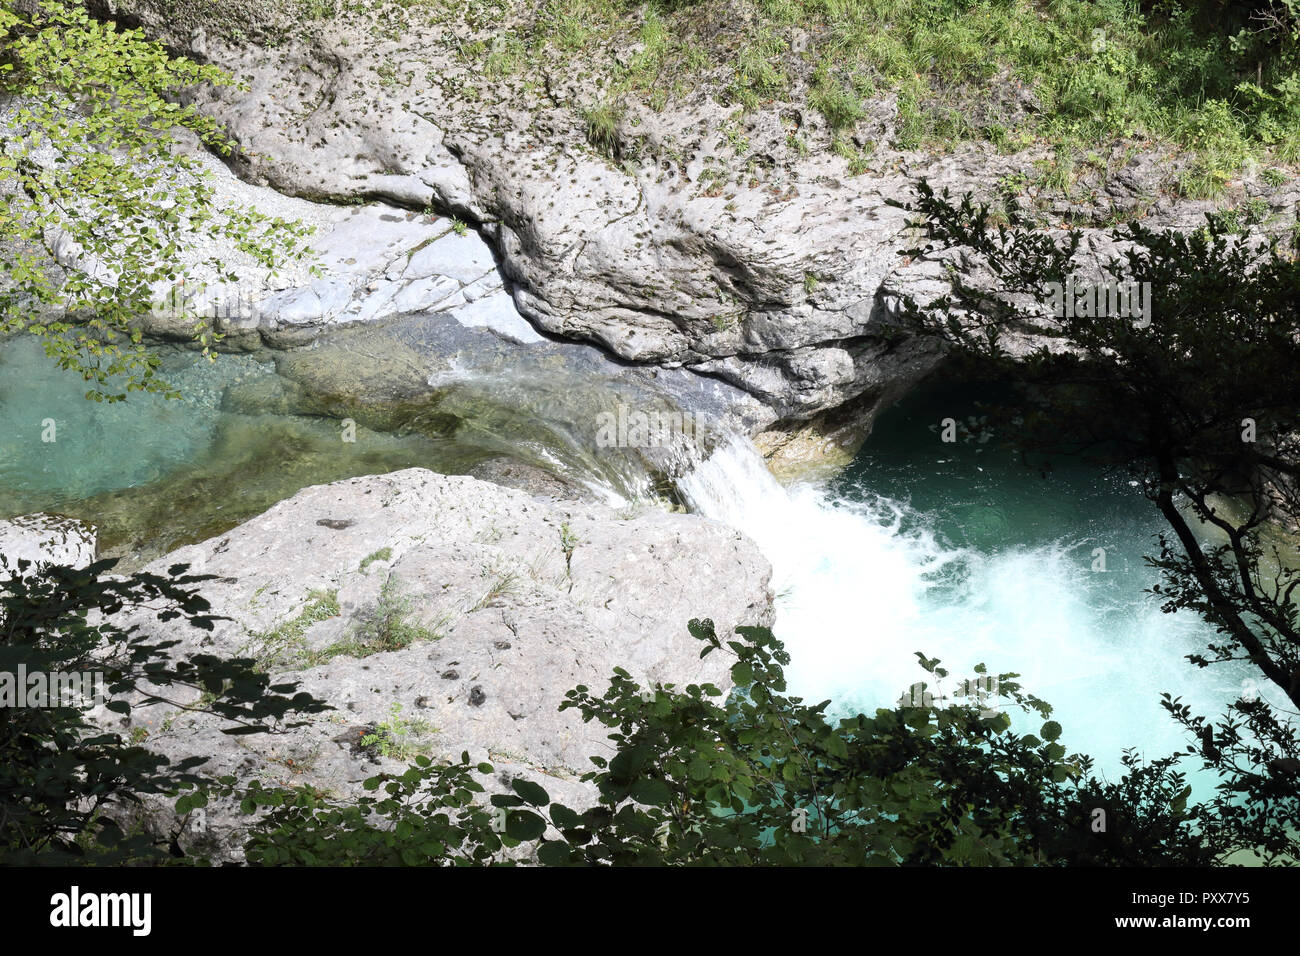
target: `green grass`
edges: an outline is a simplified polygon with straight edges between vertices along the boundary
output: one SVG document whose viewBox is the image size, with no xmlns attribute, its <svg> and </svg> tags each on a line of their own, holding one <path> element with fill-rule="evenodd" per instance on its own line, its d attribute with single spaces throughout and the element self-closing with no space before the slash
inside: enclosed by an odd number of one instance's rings
<svg viewBox="0 0 1300 956">
<path fill-rule="evenodd" d="M 485 73 L 493 78 L 512 76 L 522 71 L 528 61 L 526 45 L 516 36 L 502 34 L 494 38 L 491 44 L 486 46 Z"/>
<path fill-rule="evenodd" d="M 865 115 L 864 101 L 862 97 L 826 72 L 822 71 L 818 74 L 814 88 L 809 97 L 810 105 L 822 113 L 833 129 L 844 129 L 852 126 Z"/>
<path fill-rule="evenodd" d="M 373 563 L 377 561 L 386 561 L 392 558 L 392 550 L 389 546 L 379 549 L 362 559 L 359 566 L 360 571 L 364 571 Z"/>
<path fill-rule="evenodd" d="M 657 108 L 700 88 L 747 109 L 801 95 L 836 130 L 848 129 L 864 117 L 869 99 L 890 92 L 897 94 L 899 111 L 894 146 L 940 150 L 962 140 L 983 139 L 1010 150 L 1043 141 L 1068 154 L 1127 140 L 1181 147 L 1190 161 L 1177 187 L 1188 196 L 1214 196 L 1250 159 L 1293 163 L 1300 154 L 1300 66 L 1296 49 L 1279 39 L 1239 33 L 1247 24 L 1229 24 L 1217 6 L 1198 19 L 1195 6 L 1168 2 L 1145 14 L 1130 0 L 791 0 L 661 0 L 644 5 L 625 0 L 550 0 L 539 8 L 531 33 L 541 41 L 529 48 L 537 63 L 557 54 L 602 77 L 610 102 L 636 93 Z M 609 155 L 615 116 L 601 106 L 584 114 L 589 141 Z M 635 55 L 615 60 L 607 52 L 639 42 Z M 1007 107 L 1021 90 L 1037 108 Z M 791 40 L 799 33 L 808 39 L 797 47 Z"/>
<path fill-rule="evenodd" d="M 390 575 L 383 583 L 377 603 L 358 614 L 347 637 L 322 649 L 311 650 L 304 641 L 308 629 L 341 613 L 337 590 L 309 592 L 307 604 L 300 613 L 268 631 L 254 634 L 246 648 L 262 671 L 319 666 L 338 656 L 362 658 L 378 653 L 403 649 L 417 642 L 438 640 L 451 616 L 446 615 L 432 626 L 426 626 L 414 618 L 411 598 L 402 592 L 396 578 Z M 390 549 L 381 549 L 362 561 L 362 570 L 373 561 L 386 559 L 392 555 Z"/>
<path fill-rule="evenodd" d="M 620 104 L 610 103 L 601 103 L 582 111 L 585 128 L 585 134 L 588 141 L 597 151 L 611 159 L 617 158 L 619 152 L 618 135 L 618 127 L 624 111 Z"/>
<path fill-rule="evenodd" d="M 870 169 L 863 156 L 850 157 L 843 137 L 866 117 L 872 100 L 893 93 L 898 106 L 891 147 L 942 152 L 965 140 L 987 141 L 1008 153 L 1041 143 L 1059 157 L 1041 185 L 1068 192 L 1072 157 L 1124 143 L 1173 148 L 1184 160 L 1173 188 L 1186 197 L 1217 197 L 1249 162 L 1276 169 L 1300 161 L 1300 44 L 1283 31 L 1262 32 L 1246 6 L 1199 0 L 1089 0 L 642 0 L 337 0 L 300 0 L 305 21 L 365 11 L 381 25 L 408 23 L 415 29 L 457 27 L 456 47 L 467 66 L 489 78 L 540 83 L 541 73 L 595 82 L 597 105 L 569 104 L 593 149 L 617 159 L 623 109 L 635 101 L 662 111 L 699 92 L 746 111 L 789 101 L 823 116 L 833 135 L 816 146 L 846 154 L 854 176 Z M 808 144 L 792 130 L 795 147 Z M 384 82 L 400 81 L 391 69 Z"/>
<path fill-rule="evenodd" d="M 504 598 L 517 592 L 521 582 L 518 574 L 514 571 L 496 572 L 485 568 L 483 573 L 492 575 L 493 580 L 482 598 L 468 610 L 470 614 L 480 610 L 497 605 Z"/>
<path fill-rule="evenodd" d="M 338 656 L 362 658 L 378 653 L 402 650 L 417 642 L 437 640 L 442 636 L 441 631 L 450 618 L 445 617 L 432 628 L 421 623 L 414 617 L 411 598 L 401 591 L 397 578 L 391 575 L 383 582 L 377 603 L 357 616 L 352 634 L 345 639 L 307 656 L 307 666 L 315 666 Z"/>
<path fill-rule="evenodd" d="M 270 671 L 278 667 L 291 666 L 303 654 L 303 641 L 306 631 L 313 625 L 338 615 L 340 611 L 336 590 L 315 590 L 309 592 L 307 604 L 299 614 L 268 631 L 255 634 L 248 648 L 261 670 Z"/>
</svg>

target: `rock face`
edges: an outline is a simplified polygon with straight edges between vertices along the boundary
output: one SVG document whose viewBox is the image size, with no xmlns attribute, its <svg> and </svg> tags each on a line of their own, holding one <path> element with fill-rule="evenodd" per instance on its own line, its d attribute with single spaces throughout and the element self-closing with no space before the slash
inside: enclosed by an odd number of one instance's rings
<svg viewBox="0 0 1300 956">
<path fill-rule="evenodd" d="M 447 314 L 469 328 L 485 328 L 518 345 L 545 341 L 518 312 L 498 270 L 491 247 L 478 234 L 450 220 L 381 203 L 341 208 L 298 199 L 242 182 L 211 155 L 199 151 L 192 138 L 179 141 L 178 147 L 203 165 L 211 179 L 219 206 L 244 207 L 307 225 L 312 231 L 305 257 L 271 271 L 228 242 L 216 248 L 212 237 L 198 236 L 179 257 L 185 269 L 183 280 L 156 286 L 154 311 L 142 317 L 145 329 L 155 335 L 192 339 L 192 315 L 208 317 L 224 336 L 224 348 L 290 348 L 313 343 L 325 330 L 380 321 L 407 314 Z M 59 265 L 99 275 L 110 271 L 107 263 L 90 259 L 62 234 L 51 243 Z M 219 281 L 212 273 L 211 257 L 240 275 L 236 283 Z"/>
<path fill-rule="evenodd" d="M 151 747 L 173 759 L 197 753 L 211 758 L 204 770 L 288 785 L 308 783 L 346 797 L 382 768 L 399 769 L 417 752 L 457 760 L 462 751 L 495 764 L 503 775 L 531 775 L 558 796 L 590 801 L 591 795 L 575 778 L 590 768 L 588 757 L 611 752 L 605 729 L 556 710 L 565 692 L 579 683 L 600 690 L 616 665 L 643 682 L 729 684 L 728 659 L 717 653 L 703 660 L 686 626 L 691 617 L 712 618 L 723 635 L 737 625 L 771 623 L 770 568 L 750 540 L 718 523 L 654 509 L 618 513 L 598 505 L 542 499 L 474 479 L 413 469 L 306 489 L 224 536 L 173 552 L 150 568 L 159 571 L 178 562 L 219 577 L 203 590 L 215 612 L 229 617 L 211 633 L 169 630 L 183 650 L 256 657 L 338 709 L 291 733 L 234 738 L 220 734 L 217 720 L 169 708 L 137 710 L 133 718 Z M 241 818 L 230 808 L 213 807 L 206 814 L 205 851 L 236 857 Z M 410 731 L 390 741 L 407 750 L 388 759 L 360 738 L 394 719 Z M 365 653 L 384 638 L 411 643 L 399 650 Z"/>
<path fill-rule="evenodd" d="M 335 11 L 310 24 L 288 3 L 220 5 L 154 0 L 117 0 L 104 6 L 138 20 L 169 43 L 228 69 L 248 87 L 199 94 L 242 145 L 241 173 L 285 192 L 308 197 L 383 199 L 408 208 L 433 207 L 473 223 L 492 244 L 514 302 L 536 330 L 595 343 L 626 361 L 683 367 L 734 384 L 769 406 L 775 419 L 803 421 L 858 399 L 867 413 L 935 367 L 935 355 L 920 345 L 889 348 L 880 335 L 897 291 L 933 286 L 933 262 L 905 260 L 900 250 L 914 244 L 905 213 L 885 201 L 905 198 L 922 175 L 938 186 L 980 190 L 1023 174 L 1042 153 L 1005 154 L 975 146 L 937 157 L 890 148 L 899 110 L 886 95 L 847 132 L 861 151 L 856 164 L 828 148 L 834 133 L 814 111 L 775 101 L 741 112 L 700 92 L 660 112 L 635 101 L 609 120 L 607 156 L 587 141 L 585 116 L 605 97 L 599 72 L 542 65 L 524 75 L 487 75 L 463 51 L 476 45 L 493 49 L 526 26 L 508 20 L 522 12 L 508 4 L 481 24 L 446 11 L 376 21 Z M 1119 152 L 1112 158 L 1118 170 L 1099 190 L 1097 217 L 1142 213 L 1150 224 L 1199 225 L 1210 203 L 1176 201 L 1159 193 L 1172 158 Z M 324 284 L 289 314 L 325 312 L 343 302 L 336 287 Z M 1252 192 L 1277 212 L 1289 210 L 1297 191 L 1291 185 Z M 1048 211 L 1063 218 L 1074 209 L 1063 201 Z M 613 59 L 637 55 L 631 40 Z"/>
<path fill-rule="evenodd" d="M 572 127 L 571 108 L 542 120 L 527 113 L 543 105 L 518 103 L 503 116 L 458 106 L 432 89 L 389 91 L 376 81 L 370 52 L 357 57 L 358 37 L 322 39 L 323 47 L 239 50 L 208 38 L 207 56 L 252 82 L 247 93 L 208 102 L 250 154 L 242 172 L 283 192 L 314 198 L 364 195 L 419 209 L 429 204 L 475 222 L 495 249 L 519 310 L 541 332 L 597 344 L 625 361 L 685 367 L 739 386 L 772 408 L 775 417 L 806 417 L 872 390 L 876 379 L 912 378 L 930 369 L 912 353 L 896 354 L 878 338 L 879 324 L 888 317 L 875 293 L 898 262 L 907 218 L 883 199 L 906 194 L 906 175 L 846 184 L 811 169 L 794 184 L 715 195 L 701 187 L 707 147 L 696 142 L 695 157 L 665 173 L 656 161 L 623 170 L 584 145 L 542 136 L 537 126 L 559 122 Z M 343 288 L 324 282 L 288 313 L 291 323 L 347 306 Z M 716 105 L 702 121 L 705 128 L 721 125 L 724 110 Z M 271 93 L 289 77 L 298 89 L 289 99 Z M 433 71 L 449 70 L 449 63 L 430 62 Z M 387 283 L 374 296 L 393 295 Z"/>
<path fill-rule="evenodd" d="M 178 256 L 183 278 L 155 286 L 155 309 L 141 317 L 145 330 L 157 337 L 193 342 L 193 315 L 206 316 L 223 336 L 219 347 L 226 351 L 274 349 L 278 369 L 317 396 L 344 396 L 365 406 L 418 399 L 453 388 L 462 392 L 477 385 L 537 420 L 557 424 L 581 442 L 592 438 L 595 417 L 603 406 L 674 407 L 702 416 L 718 434 L 755 431 L 774 421 L 774 411 L 747 392 L 715 377 L 649 365 L 632 367 L 594 346 L 542 336 L 520 311 L 486 240 L 453 220 L 380 202 L 339 207 L 291 197 L 240 180 L 217 160 L 184 140 L 178 146 L 207 168 L 217 208 L 252 207 L 267 215 L 302 223 L 312 230 L 303 259 L 284 262 L 273 272 L 231 243 L 202 234 Z M 60 266 L 102 275 L 108 264 L 87 258 L 62 236 L 53 243 Z M 236 282 L 221 281 L 212 274 L 212 260 L 239 276 Z"/>
<path fill-rule="evenodd" d="M 96 531 L 78 520 L 45 514 L 33 514 L 0 521 L 0 554 L 15 571 L 18 560 L 26 560 L 35 563 L 50 563 L 82 568 L 93 562 L 96 555 Z"/>
</svg>

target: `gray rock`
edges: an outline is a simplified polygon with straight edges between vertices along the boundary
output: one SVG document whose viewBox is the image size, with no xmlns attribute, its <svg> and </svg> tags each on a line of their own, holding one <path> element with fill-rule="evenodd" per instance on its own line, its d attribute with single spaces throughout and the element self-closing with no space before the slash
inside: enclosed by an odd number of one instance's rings
<svg viewBox="0 0 1300 956">
<path fill-rule="evenodd" d="M 569 500 L 596 500 L 590 491 L 574 483 L 565 481 L 540 468 L 505 457 L 489 459 L 474 466 L 470 471 L 471 477 L 523 491 L 535 496 Z"/>
<path fill-rule="evenodd" d="M 405 284 L 390 300 L 393 312 L 398 313 L 422 312 L 431 309 L 460 290 L 460 285 L 456 280 L 442 275 L 431 275 L 424 278 L 416 279 Z"/>
<path fill-rule="evenodd" d="M 504 291 L 499 291 L 467 303 L 453 312 L 454 317 L 466 328 L 482 327 L 490 329 L 506 340 L 523 345 L 545 342 L 544 337 L 538 334 L 528 322 L 521 317 L 511 296 Z"/>
<path fill-rule="evenodd" d="M 719 376 L 768 405 L 772 418 L 799 422 L 852 402 L 866 415 L 916 376 L 916 353 L 884 348 L 876 321 L 889 294 L 908 283 L 903 249 L 915 244 L 905 214 L 885 201 L 906 198 L 921 175 L 937 186 L 984 191 L 1044 155 L 1040 147 L 1012 157 L 974 144 L 937 157 L 893 150 L 888 143 L 899 109 L 889 93 L 869 104 L 851 139 L 875 147 L 867 169 L 853 169 L 828 147 L 832 134 L 819 116 L 797 104 L 764 105 L 743 114 L 743 148 L 727 136 L 736 112 L 701 91 L 659 113 L 632 99 L 617 129 L 619 162 L 613 163 L 586 144 L 579 105 L 601 99 L 593 75 L 547 74 L 540 89 L 474 75 L 472 98 L 455 92 L 470 79 L 455 52 L 466 38 L 456 16 L 412 23 L 391 41 L 363 17 L 340 18 L 324 28 L 263 27 L 281 41 L 266 47 L 208 38 L 206 56 L 250 81 L 247 90 L 204 91 L 201 104 L 229 124 L 245 151 L 240 168 L 249 176 L 301 197 L 378 196 L 420 208 L 426 203 L 476 223 L 492 245 L 516 306 L 535 331 L 594 344 L 622 359 Z M 425 278 L 434 272 L 467 282 L 491 260 L 472 238 L 447 236 L 411 255 L 409 276 Z M 1158 195 L 1171 163 L 1141 152 L 1117 163 L 1113 191 L 1096 207 L 1099 217 L 1114 213 L 1112 200 L 1133 203 Z M 984 121 L 1005 125 L 1040 108 L 1032 92 L 1005 81 L 979 109 Z M 169 5 L 156 0 L 122 0 L 153 30 L 185 48 L 191 41 Z M 1153 208 L 1146 221 L 1187 225 L 1204 214 L 1205 203 Z M 222 11 L 196 15 L 220 34 L 255 36 Z M 514 318 L 487 324 L 520 342 L 531 335 Z M 463 271 L 460 253 L 433 265 L 434 249 L 459 243 L 467 253 Z M 804 152 L 791 145 L 792 130 L 820 146 Z M 281 14 L 266 12 L 266 24 L 281 24 Z"/>
<path fill-rule="evenodd" d="M 490 249 L 476 233 L 468 232 L 462 236 L 451 232 L 415 253 L 411 258 L 405 274 L 406 278 L 420 278 L 436 274 L 450 277 L 463 284 L 468 284 L 494 271 L 495 265 Z"/>
<path fill-rule="evenodd" d="M 9 569 L 16 569 L 18 560 L 27 560 L 34 564 L 49 563 L 81 568 L 89 566 L 96 558 L 97 536 L 94 528 L 79 520 L 46 514 L 33 514 L 0 521 L 0 555 L 7 561 Z"/>
<path fill-rule="evenodd" d="M 229 616 L 210 634 L 172 626 L 166 631 L 187 652 L 274 655 L 282 674 L 338 709 L 288 733 L 231 738 L 213 717 L 163 707 L 137 712 L 151 747 L 173 760 L 196 753 L 209 759 L 205 770 L 286 785 L 309 783 L 346 799 L 376 770 L 403 766 L 354 746 L 358 727 L 375 726 L 400 706 L 403 717 L 419 716 L 428 730 L 412 743 L 437 759 L 456 759 L 466 749 L 511 774 L 532 777 L 559 796 L 587 805 L 595 796 L 576 781 L 592 756 L 610 753 L 606 729 L 557 710 L 565 692 L 579 683 L 600 691 L 617 665 L 642 682 L 729 686 L 728 658 L 718 653 L 702 660 L 686 626 L 691 617 L 712 617 L 722 634 L 741 624 L 771 623 L 770 569 L 752 541 L 711 520 L 654 509 L 620 513 L 592 503 L 546 500 L 471 478 L 413 469 L 308 488 L 220 538 L 180 549 L 149 567 L 156 572 L 179 562 L 218 578 L 202 587 L 216 614 Z M 401 621 L 426 631 L 406 648 L 359 657 L 329 652 L 384 616 L 385 593 Z M 202 847 L 223 857 L 238 858 L 239 828 L 247 824 L 228 806 L 208 810 Z M 286 627 L 331 593 L 339 612 L 302 628 Z"/>
<path fill-rule="evenodd" d="M 306 288 L 293 289 L 271 296 L 258 305 L 257 312 L 261 319 L 273 324 L 301 325 L 321 324 L 342 313 L 352 299 L 352 285 L 345 278 L 313 280 Z"/>
</svg>

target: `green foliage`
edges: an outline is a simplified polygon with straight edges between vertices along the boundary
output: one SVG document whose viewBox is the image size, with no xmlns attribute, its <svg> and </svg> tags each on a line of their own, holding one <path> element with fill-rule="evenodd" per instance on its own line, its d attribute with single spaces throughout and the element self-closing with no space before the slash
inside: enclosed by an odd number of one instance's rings
<svg viewBox="0 0 1300 956">
<path fill-rule="evenodd" d="M 301 15 L 305 20 L 320 20 L 332 18 L 338 11 L 338 0 L 300 0 L 299 7 Z"/>
<path fill-rule="evenodd" d="M 990 430 L 1017 450 L 1038 458 L 1083 451 L 1104 466 L 1124 473 L 1159 510 L 1170 528 L 1147 563 L 1163 572 L 1153 591 L 1166 611 L 1191 610 L 1215 627 L 1216 638 L 1188 660 L 1201 667 L 1246 660 L 1293 705 L 1300 705 L 1300 554 L 1293 531 L 1300 527 L 1300 396 L 1294 377 L 1300 362 L 1300 262 L 1277 243 L 1244 242 L 1221 217 L 1196 232 L 1158 231 L 1135 224 L 1115 231 L 1126 252 L 1101 265 L 1105 284 L 1130 283 L 1149 290 L 1149 308 L 1139 317 L 1092 309 L 1048 309 L 1049 283 L 1066 284 L 1079 250 L 1078 233 L 1059 237 L 1032 230 L 1013 207 L 1009 225 L 991 226 L 988 209 L 966 197 L 956 204 L 922 183 L 912 210 L 921 213 L 930 244 L 907 252 L 928 255 L 962 247 L 972 256 L 975 269 L 950 276 L 953 292 L 923 306 L 907 299 L 900 310 L 907 332 L 937 336 L 999 378 L 1023 382 L 1014 404 L 984 408 Z M 1215 727 L 1170 697 L 1164 705 L 1200 744 L 1192 748 L 1223 780 L 1203 824 L 1220 848 L 1263 849 L 1267 856 L 1299 859 L 1300 733 L 1264 700 L 1244 698 Z M 1008 333 L 1038 332 L 1054 343 L 1018 360 L 1002 347 Z M 990 281 L 971 282 L 981 263 Z"/>
<path fill-rule="evenodd" d="M 248 814 L 265 811 L 245 846 L 248 861 L 256 865 L 425 865 L 429 864 L 478 865 L 505 861 L 498 855 L 518 841 L 494 828 L 496 815 L 475 801 L 483 791 L 465 754 L 459 764 L 440 766 L 420 755 L 404 774 L 372 777 L 364 784 L 368 793 L 352 804 L 339 805 L 307 787 L 291 790 L 263 788 L 256 780 L 245 790 L 228 777 L 216 793 L 241 796 L 241 807 Z M 492 766 L 483 763 L 476 768 L 482 773 L 492 773 Z"/>
<path fill-rule="evenodd" d="M 1124 141 L 1171 143 L 1187 151 L 1189 160 L 1178 184 L 1186 195 L 1211 196 L 1221 192 L 1247 160 L 1271 153 L 1282 163 L 1294 162 L 1300 153 L 1300 48 L 1293 5 L 1172 1 L 1151 5 L 1114 0 L 1080 3 L 1072 0 L 701 0 L 644 4 L 615 0 L 549 0 L 533 9 L 499 3 L 497 15 L 522 16 L 536 42 L 520 50 L 513 35 L 474 51 L 471 57 L 490 74 L 549 68 L 557 62 L 594 74 L 613 100 L 641 94 L 656 110 L 698 91 L 750 109 L 779 98 L 805 102 L 835 130 L 849 129 L 866 115 L 866 99 L 890 93 L 897 95 L 896 147 L 944 148 L 959 139 L 984 138 L 1004 148 L 1021 148 L 1040 140 L 1075 154 Z"/>
<path fill-rule="evenodd" d="M 852 90 L 848 90 L 823 76 L 819 80 L 810 96 L 810 104 L 822 113 L 832 128 L 837 130 L 852 127 L 864 114 L 862 101 Z"/>
<path fill-rule="evenodd" d="M 268 631 L 254 634 L 247 647 L 262 671 L 318 666 L 339 655 L 362 658 L 378 653 L 401 650 L 416 642 L 436 640 L 441 637 L 440 629 L 448 622 L 445 617 L 430 628 L 413 619 L 412 601 L 401 589 L 397 578 L 389 574 L 381 586 L 378 600 L 358 614 L 347 636 L 321 649 L 307 647 L 306 634 L 312 626 L 339 616 L 341 612 L 337 590 L 314 590 L 309 592 L 307 602 L 300 612 Z M 382 549 L 362 562 L 363 570 L 371 559 L 385 560 L 391 549 Z"/>
<path fill-rule="evenodd" d="M 601 103 L 582 111 L 582 116 L 585 126 L 585 134 L 588 141 L 598 152 L 611 159 L 616 159 L 619 155 L 618 127 L 623 115 L 624 109 L 621 104 Z"/>
<path fill-rule="evenodd" d="M 373 731 L 362 736 L 361 747 L 371 749 L 384 759 L 411 760 L 422 752 L 427 746 L 427 738 L 436 732 L 436 728 L 423 719 L 401 717 L 402 706 L 395 702 L 390 706 L 390 716 L 376 725 Z"/>
<path fill-rule="evenodd" d="M 413 620 L 411 599 L 401 591 L 397 578 L 391 574 L 382 584 L 378 601 L 359 615 L 355 633 L 351 640 L 325 652 L 328 657 L 341 652 L 356 657 L 363 657 L 382 652 L 401 650 L 418 641 L 436 640 L 440 636 L 436 629 L 427 628 Z"/>
<path fill-rule="evenodd" d="M 527 58 L 525 43 L 518 37 L 511 35 L 499 35 L 493 38 L 485 63 L 485 71 L 489 77 L 513 76 L 521 70 Z"/>
<path fill-rule="evenodd" d="M 284 666 L 291 666 L 305 654 L 304 637 L 308 629 L 314 625 L 339 615 L 341 610 L 338 601 L 337 590 L 314 590 L 308 593 L 308 600 L 302 611 L 268 631 L 254 634 L 248 649 L 256 659 L 261 670 L 268 671 Z"/>
<path fill-rule="evenodd" d="M 128 719 L 134 707 L 164 703 L 217 715 L 233 723 L 226 734 L 262 733 L 294 713 L 316 713 L 327 707 L 290 684 L 275 684 L 253 671 L 253 661 L 192 654 L 173 660 L 174 640 L 152 639 L 141 631 L 145 620 L 210 630 L 218 619 L 194 588 L 213 576 L 188 574 L 186 565 L 172 566 L 165 576 L 141 572 L 126 578 L 108 576 L 114 560 L 99 561 L 84 569 L 19 561 L 15 569 L 0 555 L 0 667 L 0 673 L 56 674 L 103 673 L 107 711 Z M 206 758 L 198 757 L 172 764 L 142 748 L 136 733 L 128 740 L 87 719 L 93 700 L 56 701 L 69 706 L 45 707 L 0 706 L 0 860 L 7 864 L 115 863 L 165 858 L 169 851 L 141 834 L 124 832 L 120 822 L 148 794 L 165 794 L 204 782 L 194 771 Z M 197 703 L 181 703 L 201 691 Z"/>
<path fill-rule="evenodd" d="M 573 531 L 568 523 L 563 522 L 560 529 L 560 539 L 561 549 L 566 559 L 566 573 L 571 571 L 572 558 L 577 548 L 582 542 L 578 535 Z"/>
<path fill-rule="evenodd" d="M 763 102 L 773 99 L 784 92 L 789 82 L 781 61 L 788 48 L 788 44 L 776 31 L 765 25 L 760 25 L 746 40 L 736 52 L 734 63 L 734 76 L 729 91 L 732 98 L 748 109 L 753 109 Z"/>
<path fill-rule="evenodd" d="M 227 779 L 224 793 L 241 793 L 248 813 L 267 808 L 246 849 L 257 862 L 336 864 L 506 863 L 520 855 L 505 852 L 526 842 L 545 865 L 591 864 L 900 865 L 1203 863 L 1210 857 L 1191 829 L 1184 781 L 1169 758 L 1144 765 L 1130 754 L 1124 779 L 1107 785 L 1087 776 L 1091 761 L 1056 742 L 1062 728 L 1049 720 L 1037 736 L 1014 731 L 1009 715 L 966 704 L 906 707 L 836 720 L 826 715 L 827 701 L 812 706 L 785 694 L 785 650 L 765 628 L 742 628 L 725 647 L 736 654 L 731 677 L 745 688 L 725 699 L 712 685 L 643 689 L 617 668 L 607 692 L 597 697 L 582 685 L 570 691 L 561 707 L 609 727 L 613 756 L 592 756 L 599 804 L 580 811 L 551 800 L 544 787 L 520 779 L 482 806 L 473 773 L 494 774 L 490 764 L 439 766 L 422 757 L 402 775 L 379 774 L 365 785 L 386 795 L 343 807 L 308 791 L 240 790 Z M 998 690 L 1017 710 L 1043 718 L 1051 709 L 1003 675 Z M 724 649 L 710 622 L 693 621 L 690 628 L 708 654 Z M 1098 808 L 1107 812 L 1108 833 L 1094 833 L 1091 824 Z M 947 676 L 937 661 L 921 661 L 937 677 Z"/>
<path fill-rule="evenodd" d="M 92 383 L 88 398 L 116 401 L 137 390 L 176 395 L 157 375 L 159 358 L 144 346 L 137 320 L 163 298 L 167 284 L 179 280 L 181 255 L 200 237 L 230 242 L 269 269 L 285 258 L 303 256 L 305 227 L 245 209 L 220 207 L 199 161 L 174 152 L 174 133 L 188 130 L 225 155 L 232 149 L 215 123 L 180 101 L 183 92 L 198 83 L 229 84 L 231 79 L 219 70 L 172 56 L 137 30 L 93 20 L 82 5 L 66 0 L 41 0 L 35 14 L 22 13 L 16 0 L 0 0 L 0 93 L 13 107 L 0 132 L 0 241 L 5 268 L 0 287 L 0 334 L 27 331 L 40 336 L 52 360 Z M 50 266 L 56 234 L 77 252 L 81 266 L 63 273 Z M 215 254 L 197 263 L 225 282 L 236 278 Z M 216 337 L 208 322 L 191 315 L 195 338 L 207 349 Z"/>
<path fill-rule="evenodd" d="M 825 19 L 833 37 L 822 54 L 822 81 L 815 86 L 813 101 L 835 126 L 851 119 L 852 94 L 843 83 L 826 84 L 830 69 L 899 91 L 900 146 L 930 144 L 948 135 L 1006 137 L 1009 125 L 1073 150 L 1122 138 L 1159 136 L 1194 150 L 1196 159 L 1184 187 L 1199 194 L 1216 193 L 1249 155 L 1274 146 L 1293 153 L 1300 131 L 1289 90 L 1297 81 L 1294 43 L 1282 36 L 1271 43 L 1243 42 L 1246 15 L 1202 14 L 1192 6 L 1173 2 L 1148 12 L 1123 2 L 962 3 L 951 0 L 856 0 L 841 5 L 818 2 L 768 3 L 793 9 L 797 16 Z M 1030 90 L 1038 105 L 1027 113 L 1004 112 L 987 95 L 1009 84 Z M 968 125 L 965 112 L 986 114 L 986 121 Z"/>
</svg>

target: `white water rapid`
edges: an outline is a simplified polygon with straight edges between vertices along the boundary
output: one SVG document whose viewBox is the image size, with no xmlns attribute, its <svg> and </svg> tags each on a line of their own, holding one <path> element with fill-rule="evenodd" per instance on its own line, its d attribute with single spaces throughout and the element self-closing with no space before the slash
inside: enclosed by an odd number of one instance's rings
<svg viewBox="0 0 1300 956">
<path fill-rule="evenodd" d="M 793 657 L 787 672 L 791 693 L 815 701 L 831 698 L 837 710 L 888 708 L 915 682 L 925 678 L 914 652 L 940 657 L 954 678 L 973 676 L 973 665 L 984 661 L 992 674 L 1017 671 L 1026 690 L 1050 702 L 1065 729 L 1064 744 L 1096 758 L 1098 771 L 1118 777 L 1122 748 L 1134 747 L 1150 758 L 1185 747 L 1183 734 L 1160 706 L 1160 692 L 1169 690 L 1205 713 L 1217 715 L 1240 691 L 1245 674 L 1226 667 L 1194 668 L 1182 656 L 1205 646 L 1206 626 L 1190 614 L 1163 614 L 1156 599 L 1141 591 L 1154 573 L 1144 567 L 1121 576 L 1089 573 L 1093 539 L 1064 540 L 1032 548 L 1012 546 L 988 553 L 946 545 L 906 504 L 882 498 L 854 501 L 832 498 L 825 487 L 809 484 L 782 488 L 748 440 L 736 438 L 678 481 L 695 510 L 750 535 L 771 562 L 777 603 L 776 633 Z"/>
</svg>

